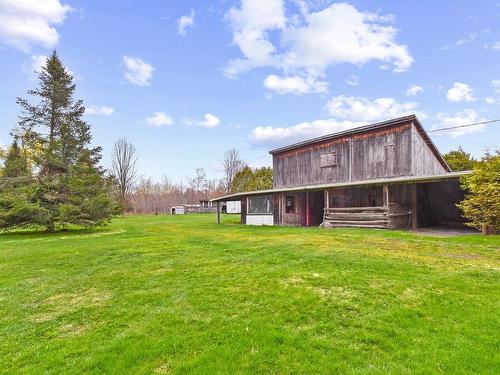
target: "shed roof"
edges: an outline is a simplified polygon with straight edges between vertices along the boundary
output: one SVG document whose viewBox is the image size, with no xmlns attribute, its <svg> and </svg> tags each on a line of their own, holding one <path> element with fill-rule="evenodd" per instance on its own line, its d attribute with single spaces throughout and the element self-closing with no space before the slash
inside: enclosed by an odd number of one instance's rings
<svg viewBox="0 0 500 375">
<path fill-rule="evenodd" d="M 329 188 L 337 188 L 354 187 L 376 185 L 410 183 L 415 183 L 436 182 L 442 180 L 457 178 L 462 176 L 471 174 L 473 171 L 467 171 L 451 172 L 435 175 L 413 176 L 394 177 L 371 180 L 366 180 L 346 182 L 342 182 L 325 184 L 309 185 L 296 187 L 282 188 L 235 193 L 220 197 L 211 199 L 212 202 L 234 200 L 240 199 L 245 196 L 252 195 L 261 195 L 282 192 L 307 191 L 328 189 Z"/>
</svg>

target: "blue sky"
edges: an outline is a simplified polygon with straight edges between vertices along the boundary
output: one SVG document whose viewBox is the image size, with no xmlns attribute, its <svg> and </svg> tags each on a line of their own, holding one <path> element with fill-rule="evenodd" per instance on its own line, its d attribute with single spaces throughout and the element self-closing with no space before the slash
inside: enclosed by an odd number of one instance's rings
<svg viewBox="0 0 500 375">
<path fill-rule="evenodd" d="M 213 178 L 220 174 L 220 160 L 225 149 L 236 147 L 251 166 L 271 165 L 268 149 L 300 140 L 410 113 L 417 113 L 427 130 L 500 118 L 500 1 L 354 1 L 342 3 L 321 0 L 199 1 L 148 1 L 0 0 L 0 143 L 9 144 L 9 131 L 15 126 L 19 112 L 14 100 L 36 84 L 34 71 L 54 47 L 76 78 L 78 94 L 89 108 L 86 117 L 93 127 L 94 143 L 103 146 L 104 165 L 108 165 L 112 142 L 125 136 L 137 147 L 139 173 L 157 180 L 166 175 L 176 181 L 185 180 L 196 168 L 204 167 Z M 432 138 L 443 153 L 460 145 L 477 156 L 500 145 L 500 124 L 432 134 Z"/>
</svg>

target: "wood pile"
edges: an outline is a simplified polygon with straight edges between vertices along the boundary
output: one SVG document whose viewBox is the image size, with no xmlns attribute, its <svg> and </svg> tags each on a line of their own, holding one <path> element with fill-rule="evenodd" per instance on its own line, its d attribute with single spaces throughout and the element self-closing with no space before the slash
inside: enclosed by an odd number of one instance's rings
<svg viewBox="0 0 500 375">
<path fill-rule="evenodd" d="M 324 216 L 322 226 L 326 228 L 339 227 L 355 227 L 370 228 L 391 229 L 407 227 L 409 224 L 409 219 L 410 212 L 398 209 L 394 203 L 389 206 L 365 207 L 324 208 Z"/>
</svg>

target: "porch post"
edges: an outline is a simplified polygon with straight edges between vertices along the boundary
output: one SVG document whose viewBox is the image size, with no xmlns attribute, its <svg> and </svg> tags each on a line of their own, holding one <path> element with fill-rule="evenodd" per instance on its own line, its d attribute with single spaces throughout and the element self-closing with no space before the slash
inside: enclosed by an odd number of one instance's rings
<svg viewBox="0 0 500 375">
<path fill-rule="evenodd" d="M 220 224 L 221 220 L 220 219 L 220 203 L 221 202 L 217 201 L 217 208 L 216 212 L 217 210 L 216 220 L 217 224 Z"/>
<path fill-rule="evenodd" d="M 388 207 L 389 201 L 389 194 L 388 185 L 383 185 L 383 206 Z"/>
<path fill-rule="evenodd" d="M 329 208 L 329 193 L 327 188 L 325 191 L 324 189 L 324 208 Z"/>
<path fill-rule="evenodd" d="M 306 225 L 308 228 L 309 224 L 309 192 L 310 191 L 306 190 Z"/>
<path fill-rule="evenodd" d="M 417 226 L 417 212 L 418 206 L 417 208 L 418 203 L 417 202 L 417 186 L 415 183 L 411 185 L 410 193 L 411 205 L 411 228 L 416 230 Z"/>
</svg>

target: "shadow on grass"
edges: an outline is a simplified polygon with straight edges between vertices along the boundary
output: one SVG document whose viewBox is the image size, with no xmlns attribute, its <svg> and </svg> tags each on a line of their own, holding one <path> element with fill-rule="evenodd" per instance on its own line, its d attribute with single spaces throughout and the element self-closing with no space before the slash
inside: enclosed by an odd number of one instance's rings
<svg viewBox="0 0 500 375">
<path fill-rule="evenodd" d="M 90 228 L 77 226 L 70 226 L 62 228 L 62 227 L 57 229 L 53 232 L 48 232 L 42 227 L 35 227 L 21 228 L 9 230 L 0 230 L 0 239 L 4 238 L 5 239 L 17 237 L 25 238 L 40 237 L 45 237 L 49 238 L 53 236 L 58 236 L 62 234 L 68 235 L 70 236 L 74 235 L 91 234 L 107 232 L 111 229 L 109 225 L 107 226 L 94 227 Z"/>
</svg>

